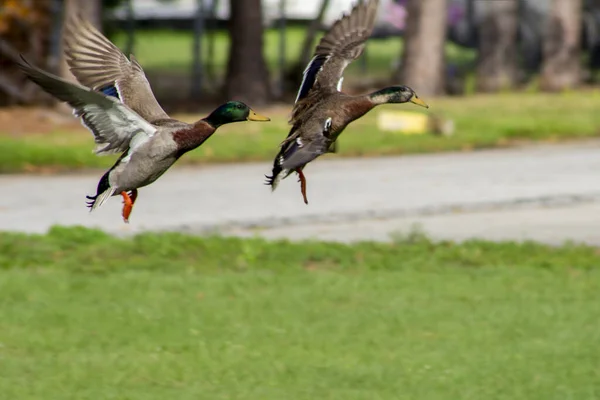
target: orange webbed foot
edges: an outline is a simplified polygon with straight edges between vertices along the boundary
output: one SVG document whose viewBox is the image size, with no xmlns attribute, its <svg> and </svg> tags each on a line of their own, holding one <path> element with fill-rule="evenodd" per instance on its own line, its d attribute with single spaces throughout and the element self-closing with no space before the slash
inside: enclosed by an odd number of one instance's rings
<svg viewBox="0 0 600 400">
<path fill-rule="evenodd" d="M 123 219 L 125 223 L 129 223 L 129 218 L 132 211 L 133 206 L 137 198 L 137 190 L 135 189 L 128 193 L 125 190 L 120 193 L 123 198 L 123 208 L 122 213 Z"/>
</svg>

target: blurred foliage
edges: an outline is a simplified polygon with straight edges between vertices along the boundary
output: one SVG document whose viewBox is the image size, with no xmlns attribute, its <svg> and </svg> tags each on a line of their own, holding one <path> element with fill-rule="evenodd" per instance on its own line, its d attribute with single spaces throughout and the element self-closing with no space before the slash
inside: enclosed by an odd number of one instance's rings
<svg viewBox="0 0 600 400">
<path fill-rule="evenodd" d="M 118 7 L 118 6 L 128 0 L 102 0 L 102 5 L 104 9 L 110 9 Z"/>
<path fill-rule="evenodd" d="M 6 34 L 16 23 L 35 23 L 40 16 L 33 0 L 2 0 L 2 4 L 0 4 L 0 34 Z"/>
</svg>

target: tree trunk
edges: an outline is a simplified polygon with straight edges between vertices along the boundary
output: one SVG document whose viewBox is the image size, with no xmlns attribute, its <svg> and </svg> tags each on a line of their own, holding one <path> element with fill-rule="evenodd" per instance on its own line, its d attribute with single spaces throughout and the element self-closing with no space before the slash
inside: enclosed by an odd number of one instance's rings
<svg viewBox="0 0 600 400">
<path fill-rule="evenodd" d="M 267 103 L 270 99 L 269 76 L 263 52 L 263 32 L 261 8 L 261 0 L 230 0 L 230 24 L 229 28 L 231 43 L 228 66 L 226 89 L 228 99 L 243 101 L 253 105 Z"/>
<path fill-rule="evenodd" d="M 554 0 L 551 9 L 550 15 L 547 22 L 544 40 L 541 79 L 541 88 L 549 91 L 557 91 L 577 87 L 581 80 L 581 37 L 582 15 L 582 0 Z"/>
<path fill-rule="evenodd" d="M 64 0 L 64 10 L 63 17 L 65 18 L 72 14 L 79 15 L 89 21 L 98 29 L 102 32 L 102 4 L 101 0 Z M 64 52 L 61 51 L 60 73 L 63 78 L 73 81 L 77 81 L 71 73 L 67 64 Z"/>
<path fill-rule="evenodd" d="M 480 4 L 486 6 L 485 15 L 479 29 L 479 41 L 477 75 L 477 90 L 487 92 L 493 92 L 513 87 L 517 78 L 517 44 L 518 22 L 518 0 L 496 0 Z"/>
<path fill-rule="evenodd" d="M 420 95 L 436 95 L 444 92 L 445 80 L 445 59 L 444 48 L 447 26 L 447 0 L 407 0 L 407 7 L 408 17 L 404 37 L 404 48 L 401 66 L 395 75 L 394 79 L 412 88 Z"/>
<path fill-rule="evenodd" d="M 214 63 L 213 61 L 215 57 L 215 47 L 217 23 L 216 17 L 219 0 L 213 0 L 210 5 L 209 12 L 206 24 L 207 52 L 205 59 L 205 72 L 207 80 L 207 84 L 211 85 L 211 88 L 217 88 L 214 86 L 215 76 Z"/>
</svg>

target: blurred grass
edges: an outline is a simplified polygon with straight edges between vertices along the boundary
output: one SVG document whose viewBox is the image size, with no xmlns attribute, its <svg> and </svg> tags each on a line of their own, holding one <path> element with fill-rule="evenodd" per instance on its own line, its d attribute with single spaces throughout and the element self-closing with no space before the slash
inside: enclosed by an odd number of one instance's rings
<svg viewBox="0 0 600 400">
<path fill-rule="evenodd" d="M 600 130 L 600 92 L 591 90 L 556 94 L 530 93 L 507 93 L 495 95 L 476 95 L 457 98 L 441 98 L 425 99 L 432 107 L 427 111 L 413 105 L 389 105 L 378 108 L 349 126 L 339 139 L 338 154 L 325 157 L 352 156 L 368 156 L 466 150 L 510 145 L 526 141 L 555 141 L 579 138 L 597 137 Z M 0 172 L 14 172 L 48 168 L 53 169 L 72 169 L 110 166 L 114 161 L 114 157 L 98 157 L 92 154 L 93 142 L 89 132 L 83 129 L 66 132 L 57 131 L 45 134 L 15 135 L 2 134 L 2 130 L 8 127 L 0 127 Z M 289 107 L 277 107 L 270 109 L 256 109 L 259 113 L 269 115 L 273 121 L 266 123 L 243 122 L 224 126 L 200 148 L 184 156 L 179 162 L 188 164 L 214 162 L 228 162 L 258 160 L 269 161 L 275 156 L 279 144 L 287 134 L 289 127 L 287 123 Z M 406 110 L 429 113 L 454 120 L 456 132 L 451 138 L 432 135 L 405 135 L 380 131 L 376 125 L 379 110 Z M 176 116 L 185 120 L 192 121 L 207 114 L 211 110 L 204 110 L 202 114 Z"/>
<path fill-rule="evenodd" d="M 255 239 L 201 238 L 175 234 L 146 234 L 123 240 L 82 228 L 55 228 L 46 236 L 0 233 L 0 359 L 0 394 L 7 399 L 180 399 L 344 399 L 406 399 L 453 400 L 507 399 L 513 400 L 594 399 L 600 391 L 599 350 L 600 333 L 596 322 L 600 317 L 600 256 L 596 248 L 570 245 L 555 248 L 531 243 L 434 243 L 416 234 L 390 244 L 361 243 L 351 246 L 340 244 L 271 242 Z"/>
</svg>

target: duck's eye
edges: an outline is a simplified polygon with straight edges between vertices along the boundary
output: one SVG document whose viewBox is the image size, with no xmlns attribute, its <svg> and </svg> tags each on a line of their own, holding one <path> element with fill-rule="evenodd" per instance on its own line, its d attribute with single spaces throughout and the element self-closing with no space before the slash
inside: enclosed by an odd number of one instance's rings
<svg viewBox="0 0 600 400">
<path fill-rule="evenodd" d="M 236 107 L 239 109 L 242 109 L 244 107 L 240 104 L 239 103 Z"/>
</svg>

